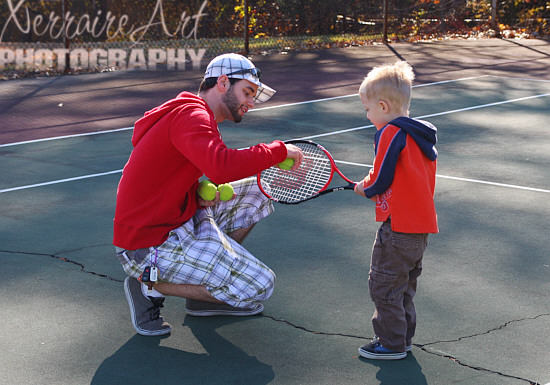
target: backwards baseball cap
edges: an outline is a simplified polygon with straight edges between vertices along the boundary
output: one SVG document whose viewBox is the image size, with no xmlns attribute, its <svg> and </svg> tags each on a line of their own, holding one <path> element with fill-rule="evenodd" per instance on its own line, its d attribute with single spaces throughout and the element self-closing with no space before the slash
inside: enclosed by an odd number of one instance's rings
<svg viewBox="0 0 550 385">
<path fill-rule="evenodd" d="M 255 97 L 255 102 L 261 103 L 267 101 L 274 95 L 276 91 L 261 82 L 261 71 L 248 59 L 240 54 L 230 53 L 215 57 L 208 65 L 205 72 L 204 79 L 209 78 L 216 78 L 226 74 L 228 78 L 245 79 L 258 86 L 257 93 Z"/>
</svg>

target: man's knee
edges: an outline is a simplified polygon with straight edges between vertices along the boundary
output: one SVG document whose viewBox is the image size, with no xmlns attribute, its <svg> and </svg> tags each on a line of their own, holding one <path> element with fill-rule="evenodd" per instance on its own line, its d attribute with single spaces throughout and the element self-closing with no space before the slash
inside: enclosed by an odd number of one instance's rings
<svg viewBox="0 0 550 385">
<path fill-rule="evenodd" d="M 274 291 L 276 276 L 274 272 L 268 268 L 263 270 L 261 276 L 252 284 L 247 288 L 250 290 L 244 290 L 248 298 L 244 299 L 244 302 L 262 302 L 270 298 Z"/>
</svg>

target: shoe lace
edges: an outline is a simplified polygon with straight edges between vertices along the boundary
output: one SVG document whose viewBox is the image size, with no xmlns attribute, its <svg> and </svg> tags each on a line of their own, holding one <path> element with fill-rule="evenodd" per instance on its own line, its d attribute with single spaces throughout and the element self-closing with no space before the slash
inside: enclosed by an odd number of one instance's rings
<svg viewBox="0 0 550 385">
<path fill-rule="evenodd" d="M 153 297 L 149 297 L 149 298 L 153 304 L 153 306 L 151 310 L 151 321 L 156 320 L 160 318 L 160 308 L 165 307 L 163 306 L 164 298 Z"/>
</svg>

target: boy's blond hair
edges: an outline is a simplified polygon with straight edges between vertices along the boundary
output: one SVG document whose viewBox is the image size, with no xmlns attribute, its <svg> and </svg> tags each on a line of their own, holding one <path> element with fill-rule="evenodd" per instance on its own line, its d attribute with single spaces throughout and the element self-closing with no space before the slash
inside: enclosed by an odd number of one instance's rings
<svg viewBox="0 0 550 385">
<path fill-rule="evenodd" d="M 410 104 L 412 89 L 412 83 L 415 76 L 412 68 L 406 61 L 399 61 L 393 64 L 388 64 L 376 67 L 371 70 L 365 78 L 362 83 L 359 90 L 359 95 L 366 97 L 367 100 L 384 100 L 396 108 L 402 109 L 408 112 Z"/>
</svg>

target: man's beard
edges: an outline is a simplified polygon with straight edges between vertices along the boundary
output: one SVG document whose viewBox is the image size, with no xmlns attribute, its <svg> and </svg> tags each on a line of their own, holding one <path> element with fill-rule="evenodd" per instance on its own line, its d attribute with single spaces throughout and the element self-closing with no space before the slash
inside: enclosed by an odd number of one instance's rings
<svg viewBox="0 0 550 385">
<path fill-rule="evenodd" d="M 223 95 L 222 100 L 232 115 L 234 123 L 238 123 L 243 119 L 239 112 L 241 106 L 236 96 L 235 95 L 232 87 L 230 87 L 227 92 Z"/>
</svg>

